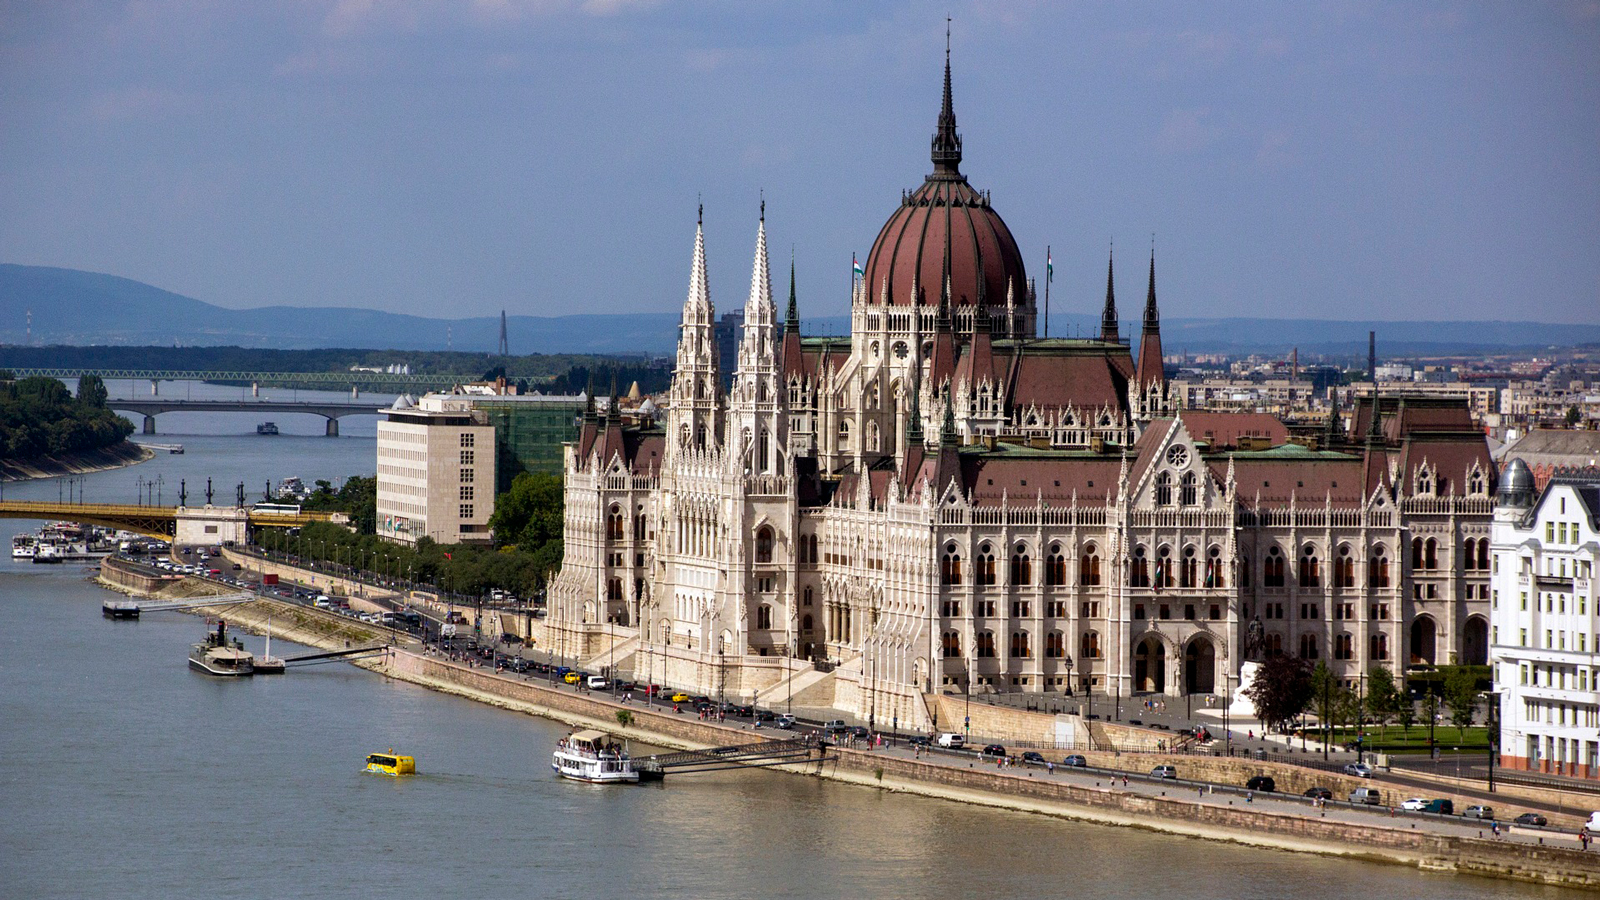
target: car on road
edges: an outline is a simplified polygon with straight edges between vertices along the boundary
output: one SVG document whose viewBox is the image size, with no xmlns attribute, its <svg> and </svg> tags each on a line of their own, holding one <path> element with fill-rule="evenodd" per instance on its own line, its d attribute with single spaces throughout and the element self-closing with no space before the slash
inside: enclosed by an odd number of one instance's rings
<svg viewBox="0 0 1600 900">
<path fill-rule="evenodd" d="M 774 726 L 780 729 L 787 730 L 791 730 L 795 728 L 796 720 L 792 715 L 782 714 L 777 717 L 774 722 Z"/>
<path fill-rule="evenodd" d="M 1381 793 L 1377 788 L 1360 787 L 1352 790 L 1348 796 L 1349 802 L 1357 804 L 1376 805 L 1381 804 Z"/>
<path fill-rule="evenodd" d="M 1495 818 L 1493 808 L 1486 805 L 1471 805 L 1466 808 L 1463 813 L 1463 817 L 1485 820 L 1491 820 Z"/>
<path fill-rule="evenodd" d="M 1160 765 L 1153 767 L 1150 773 L 1151 777 L 1163 779 L 1176 779 L 1177 775 L 1176 768 L 1172 765 Z"/>
<path fill-rule="evenodd" d="M 686 702 L 690 699 L 689 695 L 682 691 L 674 691 L 668 698 L 669 701 L 675 703 L 682 703 Z"/>
<path fill-rule="evenodd" d="M 1401 804 L 1401 809 L 1409 811 L 1423 811 L 1431 801 L 1427 798 L 1413 797 L 1404 800 Z"/>
<path fill-rule="evenodd" d="M 728 711 L 728 715 L 733 715 L 745 718 L 750 718 L 754 716 L 754 711 L 752 707 L 747 705 L 739 705 Z"/>
<path fill-rule="evenodd" d="M 914 735 L 907 739 L 907 745 L 914 748 L 927 749 L 932 748 L 933 744 L 932 739 L 924 735 Z"/>
<path fill-rule="evenodd" d="M 1087 762 L 1084 756 L 1077 754 L 1072 754 L 1064 758 L 1062 764 L 1068 767 L 1078 767 L 1080 768 L 1087 767 Z"/>
<path fill-rule="evenodd" d="M 936 742 L 940 748 L 958 750 L 964 748 L 965 738 L 962 734 L 945 732 L 938 735 Z"/>
<path fill-rule="evenodd" d="M 1343 774 L 1370 779 L 1373 775 L 1373 770 L 1370 765 L 1363 763 L 1350 763 L 1343 766 Z"/>
<path fill-rule="evenodd" d="M 1003 745 L 995 744 L 985 745 L 981 752 L 982 755 L 988 757 L 1001 757 L 1006 756 L 1006 749 Z"/>
<path fill-rule="evenodd" d="M 1022 754 L 1021 760 L 1024 764 L 1042 766 L 1046 765 L 1046 761 L 1042 754 L 1035 751 L 1027 751 Z"/>
<path fill-rule="evenodd" d="M 1315 786 L 1306 790 L 1303 794 L 1304 797 L 1321 800 L 1329 800 L 1333 799 L 1333 792 L 1326 787 Z"/>
<path fill-rule="evenodd" d="M 609 689 L 611 685 L 610 681 L 606 677 L 599 675 L 590 675 L 586 681 L 586 685 L 589 690 L 605 691 Z"/>
<path fill-rule="evenodd" d="M 1548 825 L 1548 819 L 1543 815 L 1531 812 L 1526 812 L 1515 817 L 1514 824 L 1523 826 L 1544 827 Z"/>
<path fill-rule="evenodd" d="M 1246 788 L 1251 791 L 1276 792 L 1276 787 L 1275 780 L 1272 776 L 1260 775 L 1249 778 L 1246 784 Z"/>
<path fill-rule="evenodd" d="M 872 736 L 870 730 L 864 726 L 857 725 L 848 729 L 848 732 L 852 737 L 860 739 L 868 739 Z"/>
<path fill-rule="evenodd" d="M 578 672 L 574 671 L 568 671 L 561 677 L 564 683 L 576 685 L 580 680 L 580 676 Z"/>
</svg>

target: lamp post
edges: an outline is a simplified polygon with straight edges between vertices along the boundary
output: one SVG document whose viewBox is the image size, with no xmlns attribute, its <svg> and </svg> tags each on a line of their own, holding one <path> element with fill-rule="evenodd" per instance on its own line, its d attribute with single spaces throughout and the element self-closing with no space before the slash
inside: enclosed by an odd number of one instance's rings
<svg viewBox="0 0 1600 900">
<path fill-rule="evenodd" d="M 1230 712 L 1232 695 L 1231 688 L 1231 682 L 1232 678 L 1231 669 L 1232 662 L 1230 660 L 1228 668 L 1225 672 L 1225 691 L 1223 715 L 1224 720 L 1225 750 L 1226 755 L 1231 757 L 1231 739 Z"/>
</svg>

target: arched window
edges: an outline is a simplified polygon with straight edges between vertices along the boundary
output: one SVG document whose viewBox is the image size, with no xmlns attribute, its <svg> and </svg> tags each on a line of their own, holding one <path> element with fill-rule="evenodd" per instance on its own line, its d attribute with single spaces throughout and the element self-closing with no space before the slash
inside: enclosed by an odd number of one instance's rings
<svg viewBox="0 0 1600 900">
<path fill-rule="evenodd" d="M 769 527 L 764 525 L 757 530 L 756 537 L 756 563 L 771 563 L 773 552 L 773 530 Z"/>
<path fill-rule="evenodd" d="M 976 655 L 980 658 L 993 658 L 997 656 L 993 632 L 986 630 L 979 632 L 976 636 Z"/>
<path fill-rule="evenodd" d="M 1046 641 L 1045 654 L 1047 658 L 1059 659 L 1065 657 L 1065 639 L 1063 633 L 1059 631 L 1050 631 L 1047 636 Z"/>
<path fill-rule="evenodd" d="M 1480 570 L 1489 570 L 1489 555 L 1490 543 L 1487 538 L 1479 538 L 1477 548 L 1477 568 Z"/>
<path fill-rule="evenodd" d="M 1420 570 L 1424 568 L 1424 546 L 1422 538 L 1417 537 L 1412 540 L 1412 557 L 1411 566 L 1413 570 Z"/>
<path fill-rule="evenodd" d="M 1157 506 L 1167 506 L 1172 504 L 1173 497 L 1172 486 L 1172 478 L 1169 472 L 1163 471 L 1157 475 L 1155 491 L 1155 501 Z"/>
<path fill-rule="evenodd" d="M 869 452 L 876 452 L 880 451 L 880 435 L 878 423 L 875 421 L 869 421 L 866 428 L 866 446 L 864 449 Z"/>
<path fill-rule="evenodd" d="M 1475 470 L 1470 477 L 1469 482 L 1469 490 L 1472 495 L 1482 495 L 1487 493 L 1486 484 L 1486 480 L 1481 472 Z"/>
<path fill-rule="evenodd" d="M 814 630 L 814 620 L 812 614 L 807 614 L 802 617 L 801 623 L 802 631 L 809 633 Z"/>
<path fill-rule="evenodd" d="M 1184 548 L 1180 571 L 1180 586 L 1191 589 L 1197 585 L 1198 577 L 1198 561 L 1196 548 L 1191 545 Z"/>
<path fill-rule="evenodd" d="M 1226 587 L 1226 582 L 1220 547 L 1212 546 L 1208 551 L 1206 563 L 1205 586 L 1209 588 L 1219 588 Z"/>
<path fill-rule="evenodd" d="M 623 590 L 621 578 L 613 577 L 608 580 L 607 587 L 607 600 L 623 600 Z"/>
<path fill-rule="evenodd" d="M 813 606 L 814 598 L 813 588 L 809 586 L 804 589 L 803 598 L 803 606 L 808 607 Z M 811 621 L 809 614 L 806 618 L 807 622 Z M 805 627 L 808 629 L 811 627 L 808 623 Z"/>
<path fill-rule="evenodd" d="M 1355 587 L 1355 575 L 1354 560 L 1351 548 L 1348 544 L 1341 544 L 1337 552 L 1337 556 L 1334 562 L 1334 588 L 1348 589 Z"/>
<path fill-rule="evenodd" d="M 1197 478 L 1193 472 L 1187 472 L 1180 478 L 1180 503 L 1188 507 L 1197 503 Z"/>
<path fill-rule="evenodd" d="M 1347 633 L 1342 633 L 1335 636 L 1334 641 L 1334 658 L 1338 660 L 1350 660 L 1354 658 L 1354 641 L 1353 636 Z"/>
<path fill-rule="evenodd" d="M 1087 660 L 1101 658 L 1101 647 L 1098 633 L 1092 630 L 1083 633 L 1080 639 L 1080 659 Z"/>
<path fill-rule="evenodd" d="M 635 517 L 634 522 L 634 540 L 640 542 L 645 541 L 646 531 L 646 517 L 643 512 L 639 512 Z"/>
<path fill-rule="evenodd" d="M 1314 545 L 1308 543 L 1304 546 L 1299 567 L 1299 586 L 1303 588 L 1312 588 L 1320 586 L 1320 568 Z"/>
<path fill-rule="evenodd" d="M 1050 553 L 1047 559 L 1046 572 L 1046 584 L 1050 586 L 1061 586 L 1066 584 L 1066 574 L 1065 559 L 1059 544 L 1051 544 Z"/>
<path fill-rule="evenodd" d="M 1171 547 L 1163 546 L 1158 549 L 1155 576 L 1155 585 L 1159 588 L 1169 588 L 1173 586 L 1175 576 L 1173 571 L 1174 561 L 1171 557 Z"/>
<path fill-rule="evenodd" d="M 1263 583 L 1265 587 L 1283 587 L 1285 583 L 1285 560 L 1279 547 L 1274 545 L 1269 550 L 1264 565 Z"/>
<path fill-rule="evenodd" d="M 1010 635 L 1010 657 L 1023 659 L 1032 658 L 1030 635 L 1024 631 L 1015 631 Z"/>
<path fill-rule="evenodd" d="M 769 630 L 773 628 L 772 619 L 772 606 L 768 604 L 762 604 L 758 607 L 757 628 L 761 630 Z"/>
<path fill-rule="evenodd" d="M 848 451 L 850 447 L 850 426 L 848 421 L 840 421 L 838 428 L 838 445 L 841 452 Z"/>
<path fill-rule="evenodd" d="M 952 630 L 943 632 L 941 641 L 942 651 L 942 655 L 946 658 L 961 657 L 961 640 L 959 631 Z"/>
<path fill-rule="evenodd" d="M 962 585 L 962 578 L 961 557 L 955 544 L 949 544 L 946 548 L 941 560 L 941 583 L 945 585 Z"/>
<path fill-rule="evenodd" d="M 1308 660 L 1314 660 L 1319 658 L 1318 649 L 1318 644 L 1316 635 L 1307 633 L 1301 635 L 1300 646 L 1300 658 Z"/>
<path fill-rule="evenodd" d="M 1438 548 L 1438 543 L 1435 538 L 1429 537 L 1424 544 L 1424 569 L 1433 570 L 1437 568 L 1438 556 L 1437 552 Z"/>
<path fill-rule="evenodd" d="M 1384 545 L 1378 544 L 1373 548 L 1369 566 L 1369 587 L 1386 588 L 1390 586 L 1390 577 L 1389 562 Z"/>
<path fill-rule="evenodd" d="M 1147 557 L 1146 547 L 1140 546 L 1135 549 L 1134 558 L 1130 561 L 1129 576 L 1129 586 L 1134 587 L 1149 587 L 1150 583 L 1149 574 L 1149 561 Z"/>
<path fill-rule="evenodd" d="M 1266 652 L 1269 657 L 1279 657 L 1284 655 L 1283 644 L 1283 635 L 1276 633 L 1271 633 L 1266 636 Z"/>
<path fill-rule="evenodd" d="M 995 558 L 991 546 L 985 543 L 980 546 L 976 562 L 977 567 L 975 583 L 981 586 L 993 586 L 996 582 Z"/>
<path fill-rule="evenodd" d="M 1369 655 L 1369 659 L 1374 660 L 1385 660 L 1389 658 L 1388 643 L 1387 635 L 1379 633 L 1371 635 L 1369 642 L 1370 650 Z"/>
<path fill-rule="evenodd" d="M 1031 583 L 1031 563 L 1027 547 L 1021 543 L 1014 548 L 1010 564 L 1010 583 L 1016 585 L 1026 585 Z"/>
<path fill-rule="evenodd" d="M 1101 562 L 1095 545 L 1091 543 L 1085 546 L 1080 562 L 1079 582 L 1081 586 L 1099 586 L 1101 582 Z"/>
<path fill-rule="evenodd" d="M 619 541 L 623 539 L 624 533 L 624 518 L 621 506 L 613 505 L 610 509 L 607 519 L 607 540 L 612 541 Z"/>
</svg>

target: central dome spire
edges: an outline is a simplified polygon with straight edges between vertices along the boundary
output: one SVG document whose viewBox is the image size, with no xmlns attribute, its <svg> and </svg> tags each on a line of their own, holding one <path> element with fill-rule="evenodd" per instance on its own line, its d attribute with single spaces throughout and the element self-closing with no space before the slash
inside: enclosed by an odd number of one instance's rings
<svg viewBox="0 0 1600 900">
<path fill-rule="evenodd" d="M 934 165 L 934 177 L 960 179 L 959 166 L 962 159 L 961 139 L 956 130 L 956 119 L 953 111 L 950 54 L 950 39 L 949 18 L 947 18 L 947 42 L 943 89 L 943 102 L 932 144 L 931 158 Z"/>
</svg>

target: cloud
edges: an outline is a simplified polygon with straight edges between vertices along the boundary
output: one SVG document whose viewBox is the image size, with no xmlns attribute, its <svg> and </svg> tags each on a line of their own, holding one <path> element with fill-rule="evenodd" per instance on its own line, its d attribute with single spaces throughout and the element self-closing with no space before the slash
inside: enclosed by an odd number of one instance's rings
<svg viewBox="0 0 1600 900">
<path fill-rule="evenodd" d="M 1168 112 L 1156 140 L 1157 148 L 1167 152 L 1184 153 L 1202 150 L 1214 143 L 1221 134 L 1221 129 L 1210 123 L 1211 110 L 1208 106 L 1188 109 L 1176 109 Z"/>
</svg>

